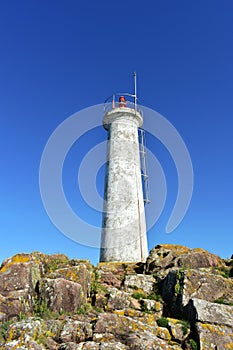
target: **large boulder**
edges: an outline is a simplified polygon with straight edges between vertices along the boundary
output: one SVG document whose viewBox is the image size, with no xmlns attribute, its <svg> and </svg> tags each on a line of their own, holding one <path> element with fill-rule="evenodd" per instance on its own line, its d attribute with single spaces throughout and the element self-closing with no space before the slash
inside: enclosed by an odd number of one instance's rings
<svg viewBox="0 0 233 350">
<path fill-rule="evenodd" d="M 233 297 L 232 293 L 233 287 L 233 280 L 230 278 L 225 278 L 220 275 L 213 274 L 205 271 L 200 270 L 182 270 L 175 268 L 170 270 L 165 278 L 161 280 L 161 291 L 163 299 L 170 305 L 179 302 L 181 309 L 188 305 L 190 299 L 195 298 L 203 299 L 212 302 L 218 299 L 222 299 L 227 303 L 233 303 Z"/>
<path fill-rule="evenodd" d="M 214 267 L 220 267 L 225 266 L 224 261 L 220 257 L 205 250 L 199 248 L 191 249 L 184 246 L 165 244 L 161 244 L 163 245 L 158 245 L 151 250 L 146 262 L 146 273 L 151 274 L 157 273 L 164 274 L 165 271 L 175 267 L 183 267 L 191 269 L 203 268 Z"/>
<path fill-rule="evenodd" d="M 44 301 L 47 305 L 50 310 L 54 312 L 75 312 L 79 308 L 80 308 L 84 301 L 85 300 L 83 291 L 82 286 L 78 283 L 67 280 L 63 278 L 59 278 L 53 279 L 45 278 L 40 281 L 39 289 L 40 301 Z"/>
<path fill-rule="evenodd" d="M 41 278 L 43 267 L 41 261 L 31 254 L 18 254 L 3 261 L 0 271 L 0 307 L 1 319 L 31 312 L 33 312 L 34 300 L 36 296 L 36 291 L 35 291 L 37 283 Z"/>
<path fill-rule="evenodd" d="M 233 328 L 233 307 L 231 306 L 214 303 L 203 300 L 197 298 L 193 298 L 190 302 L 189 307 L 190 313 L 194 320 L 200 322 L 205 323 L 209 323 L 227 326 Z"/>
<path fill-rule="evenodd" d="M 74 266 L 68 266 L 67 265 L 61 268 L 59 268 L 47 274 L 47 277 L 51 279 L 62 278 L 66 279 L 73 282 L 79 283 L 82 287 L 84 294 L 86 298 L 90 297 L 92 280 L 93 270 L 92 266 L 89 261 L 82 261 L 74 259 L 72 260 L 71 261 L 72 265 L 74 264 Z"/>
</svg>

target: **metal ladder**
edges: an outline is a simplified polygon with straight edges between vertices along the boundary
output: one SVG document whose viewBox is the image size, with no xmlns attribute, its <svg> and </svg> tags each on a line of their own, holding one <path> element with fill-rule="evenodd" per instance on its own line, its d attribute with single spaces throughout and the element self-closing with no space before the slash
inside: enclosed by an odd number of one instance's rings
<svg viewBox="0 0 233 350">
<path fill-rule="evenodd" d="M 138 129 L 139 145 L 140 158 L 141 168 L 142 183 L 143 193 L 144 204 L 148 204 L 152 201 L 149 200 L 149 179 L 147 173 L 147 163 L 146 159 L 145 142 L 145 130 L 141 128 Z"/>
</svg>

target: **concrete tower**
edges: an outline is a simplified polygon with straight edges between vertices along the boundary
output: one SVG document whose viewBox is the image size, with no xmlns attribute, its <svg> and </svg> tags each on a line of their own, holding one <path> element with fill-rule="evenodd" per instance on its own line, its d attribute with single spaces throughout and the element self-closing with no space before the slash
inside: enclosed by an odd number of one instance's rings
<svg viewBox="0 0 233 350">
<path fill-rule="evenodd" d="M 137 104 L 136 92 L 135 95 L 125 94 L 116 99 L 120 102 L 115 102 L 117 94 L 111 97 L 111 102 L 106 104 L 103 126 L 108 132 L 107 158 L 105 179 L 104 210 L 103 217 L 101 242 L 100 261 L 125 261 L 130 262 L 145 261 L 148 255 L 145 214 L 140 161 L 140 151 L 139 146 L 138 129 L 143 125 L 143 117 Z M 130 103 L 130 98 L 133 99 Z"/>
</svg>

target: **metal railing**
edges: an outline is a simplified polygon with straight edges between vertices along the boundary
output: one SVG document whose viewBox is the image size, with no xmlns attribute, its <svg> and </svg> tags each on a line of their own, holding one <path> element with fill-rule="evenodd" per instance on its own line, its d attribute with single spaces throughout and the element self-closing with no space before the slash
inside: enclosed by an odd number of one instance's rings
<svg viewBox="0 0 233 350">
<path fill-rule="evenodd" d="M 138 100 L 136 96 L 132 94 L 126 93 L 116 93 L 107 98 L 104 102 L 104 112 L 105 114 L 112 110 L 116 108 L 126 108 L 133 109 L 138 112 L 142 115 L 142 111 L 138 102 Z M 125 97 L 125 102 L 119 102 L 119 97 L 120 97 L 123 96 Z"/>
</svg>

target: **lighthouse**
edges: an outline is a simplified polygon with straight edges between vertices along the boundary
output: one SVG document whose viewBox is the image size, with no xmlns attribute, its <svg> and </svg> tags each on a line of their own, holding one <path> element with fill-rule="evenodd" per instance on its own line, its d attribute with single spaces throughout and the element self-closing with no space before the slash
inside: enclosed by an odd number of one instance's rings
<svg viewBox="0 0 233 350">
<path fill-rule="evenodd" d="M 142 168 L 145 163 L 145 152 L 143 144 L 139 142 L 140 135 L 142 135 L 143 116 L 137 101 L 136 90 L 136 75 L 135 78 L 135 93 L 115 94 L 105 101 L 105 112 L 103 120 L 103 126 L 106 130 L 108 134 L 106 167 L 105 176 L 104 204 L 103 209 L 100 257 L 100 262 L 109 261 L 142 262 L 145 261 L 148 255 L 148 250 L 146 230 L 145 204 L 148 200 L 145 196 L 145 189 L 143 189 L 143 181 L 145 187 L 146 181 L 146 175 Z"/>
</svg>

